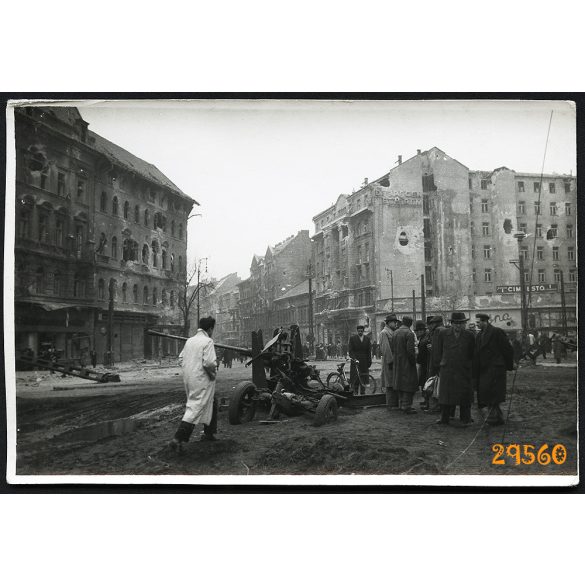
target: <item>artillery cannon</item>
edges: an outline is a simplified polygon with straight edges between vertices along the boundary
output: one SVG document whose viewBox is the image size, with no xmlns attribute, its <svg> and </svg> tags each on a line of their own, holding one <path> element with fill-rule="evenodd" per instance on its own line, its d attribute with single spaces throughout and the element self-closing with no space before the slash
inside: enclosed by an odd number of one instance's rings
<svg viewBox="0 0 585 585">
<path fill-rule="evenodd" d="M 277 419 L 281 413 L 291 416 L 309 412 L 314 413 L 314 424 L 318 426 L 336 419 L 339 405 L 353 408 L 385 402 L 385 394 L 358 396 L 342 384 L 335 383 L 328 386 L 323 383 L 316 367 L 308 363 L 303 357 L 299 329 L 294 325 L 287 331 L 280 329 L 276 330 L 272 339 L 263 346 L 262 330 L 252 332 L 252 349 L 237 347 L 215 342 L 215 347 L 233 351 L 252 358 L 246 363 L 246 367 L 252 365 L 252 381 L 244 381 L 237 384 L 229 403 L 228 417 L 230 424 L 234 425 L 253 421 L 258 404 L 263 404 L 270 410 L 270 419 Z M 184 340 L 188 338 L 148 330 L 147 334 Z"/>
</svg>

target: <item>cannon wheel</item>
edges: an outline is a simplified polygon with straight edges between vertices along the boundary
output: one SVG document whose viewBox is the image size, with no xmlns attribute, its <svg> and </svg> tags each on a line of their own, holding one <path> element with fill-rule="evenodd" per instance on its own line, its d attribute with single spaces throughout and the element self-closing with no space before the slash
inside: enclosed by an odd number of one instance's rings
<svg viewBox="0 0 585 585">
<path fill-rule="evenodd" d="M 326 383 L 327 388 L 332 388 L 334 383 L 340 383 L 343 387 L 342 377 L 336 372 L 332 372 L 327 376 Z"/>
<path fill-rule="evenodd" d="M 330 421 L 335 421 L 337 417 L 338 406 L 335 397 L 329 394 L 325 394 L 320 400 L 315 411 L 314 426 L 320 426 Z"/>
<path fill-rule="evenodd" d="M 234 392 L 229 405 L 228 416 L 230 424 L 234 425 L 249 422 L 254 418 L 256 407 L 256 402 L 254 398 L 257 393 L 256 386 L 251 382 L 244 381 L 239 383 L 235 388 Z"/>
</svg>

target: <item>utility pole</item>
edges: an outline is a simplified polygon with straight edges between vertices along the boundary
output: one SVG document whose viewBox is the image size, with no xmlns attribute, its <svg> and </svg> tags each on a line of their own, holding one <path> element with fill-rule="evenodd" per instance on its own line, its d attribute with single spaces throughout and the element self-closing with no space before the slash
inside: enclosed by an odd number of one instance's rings
<svg viewBox="0 0 585 585">
<path fill-rule="evenodd" d="M 522 231 L 514 235 L 518 242 L 519 260 L 520 281 L 521 297 L 521 317 L 522 339 L 525 340 L 527 331 L 527 314 L 526 293 L 525 286 L 524 259 L 521 247 L 521 243 L 526 235 Z"/>
<path fill-rule="evenodd" d="M 426 323 L 426 309 L 425 288 L 425 279 L 424 275 L 421 274 L 421 320 Z"/>
<path fill-rule="evenodd" d="M 394 313 L 394 298 L 393 279 L 393 272 L 394 271 L 390 270 L 391 291 L 391 312 Z"/>
<path fill-rule="evenodd" d="M 199 260 L 197 266 L 197 327 L 199 327 L 200 315 L 200 266 L 201 260 Z"/>
<path fill-rule="evenodd" d="M 413 322 L 416 321 L 416 293 L 415 289 L 412 289 L 412 293 L 413 311 Z"/>
<path fill-rule="evenodd" d="M 566 301 L 565 295 L 564 278 L 564 274 L 562 268 L 560 270 L 560 285 L 561 299 L 562 317 L 562 321 L 563 335 L 568 336 L 567 324 Z"/>
<path fill-rule="evenodd" d="M 109 292 L 108 315 L 108 324 L 107 343 L 107 347 L 105 363 L 106 366 L 113 366 L 112 351 L 113 329 L 114 298 L 114 280 L 110 278 L 109 285 Z"/>
<path fill-rule="evenodd" d="M 310 354 L 313 355 L 314 345 L 314 323 L 312 290 L 313 269 L 311 259 L 309 262 L 307 269 L 308 284 L 309 294 L 309 305 L 308 309 L 309 317 L 309 340 Z"/>
</svg>

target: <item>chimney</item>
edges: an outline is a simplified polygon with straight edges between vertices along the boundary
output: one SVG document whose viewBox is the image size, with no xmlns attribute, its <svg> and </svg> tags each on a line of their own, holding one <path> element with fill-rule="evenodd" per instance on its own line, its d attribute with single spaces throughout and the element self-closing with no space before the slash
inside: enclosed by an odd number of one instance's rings
<svg viewBox="0 0 585 585">
<path fill-rule="evenodd" d="M 401 165 L 402 163 L 402 155 L 398 155 L 398 165 Z"/>
<path fill-rule="evenodd" d="M 421 150 L 419 149 L 417 149 L 417 155 L 420 155 L 421 154 Z"/>
<path fill-rule="evenodd" d="M 368 179 L 369 178 L 365 177 L 363 182 L 363 186 L 369 185 L 368 184 Z"/>
</svg>

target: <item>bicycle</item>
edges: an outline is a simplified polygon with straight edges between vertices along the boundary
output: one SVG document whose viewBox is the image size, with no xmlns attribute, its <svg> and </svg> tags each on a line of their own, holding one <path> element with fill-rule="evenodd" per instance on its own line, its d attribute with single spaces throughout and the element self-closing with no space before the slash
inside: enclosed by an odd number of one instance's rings
<svg viewBox="0 0 585 585">
<path fill-rule="evenodd" d="M 341 384 L 345 390 L 350 390 L 354 395 L 365 394 L 366 392 L 366 385 L 362 379 L 365 375 L 361 374 L 351 383 L 345 371 L 345 366 L 347 362 L 354 363 L 357 369 L 359 361 L 353 358 L 349 358 L 344 362 L 342 362 L 337 365 L 337 371 L 331 373 L 327 376 L 326 383 L 327 388 L 332 388 L 334 384 Z M 370 392 L 371 394 L 375 394 L 378 390 L 378 386 L 377 382 L 373 376 L 368 374 L 367 378 L 369 382 Z"/>
</svg>

